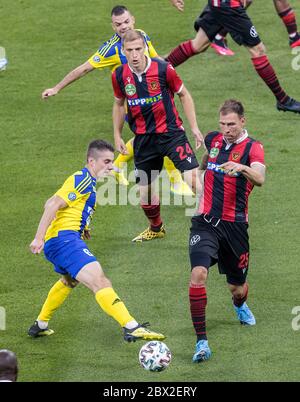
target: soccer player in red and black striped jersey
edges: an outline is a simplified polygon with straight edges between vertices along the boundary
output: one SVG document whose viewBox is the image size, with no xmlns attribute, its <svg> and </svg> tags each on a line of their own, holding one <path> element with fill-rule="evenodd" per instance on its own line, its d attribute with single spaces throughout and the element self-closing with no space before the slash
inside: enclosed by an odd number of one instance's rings
<svg viewBox="0 0 300 402">
<path fill-rule="evenodd" d="M 289 44 L 291 48 L 294 48 L 300 46 L 300 35 L 298 31 L 296 17 L 295 13 L 288 0 L 273 0 L 274 5 L 278 15 L 281 19 L 287 30 L 289 37 Z M 211 45 L 219 55 L 234 55 L 234 52 L 228 48 L 226 39 L 225 38 L 227 31 L 222 29 L 215 37 Z M 246 0 L 245 8 L 246 8 L 252 4 L 252 0 Z"/>
<path fill-rule="evenodd" d="M 127 102 L 128 116 L 128 123 L 135 135 L 134 144 L 134 158 L 137 175 L 137 180 L 140 189 L 141 205 L 150 223 L 149 227 L 132 241 L 138 242 L 164 237 L 165 232 L 160 214 L 159 198 L 155 193 L 154 183 L 163 165 L 163 159 L 166 155 L 172 160 L 176 168 L 184 174 L 184 179 L 193 190 L 197 192 L 198 164 L 197 159 L 187 138 L 179 115 L 174 102 L 174 93 L 178 94 L 195 140 L 197 149 L 201 146 L 203 139 L 197 123 L 194 105 L 192 98 L 174 69 L 170 64 L 160 59 L 152 59 L 144 54 L 145 43 L 139 31 L 131 30 L 126 33 L 123 38 L 123 50 L 128 62 L 116 69 L 112 76 L 112 81 L 115 98 L 113 110 L 114 130 L 116 149 L 123 153 L 126 149 L 122 137 L 122 131 L 124 123 L 124 103 Z"/>
<path fill-rule="evenodd" d="M 246 0 L 208 0 L 209 10 L 206 10 L 199 16 L 194 25 L 197 33 L 194 39 L 182 43 L 170 52 L 166 59 L 175 67 L 181 64 L 194 55 L 205 51 L 214 39 L 216 34 L 223 28 L 227 30 L 237 44 L 245 46 L 249 51 L 253 65 L 257 73 L 273 93 L 277 100 L 276 106 L 278 110 L 300 113 L 300 103 L 288 95 L 281 86 L 274 70 L 267 56 L 265 46 L 261 41 L 255 28 L 245 9 Z M 171 0 L 175 7 L 182 11 L 184 6 L 184 0 Z"/>
<path fill-rule="evenodd" d="M 289 37 L 289 44 L 291 48 L 294 48 L 300 46 L 300 34 L 298 31 L 295 12 L 294 11 L 290 4 L 287 0 L 273 0 L 275 8 L 279 17 L 280 17 L 282 21 L 286 27 Z"/>
<path fill-rule="evenodd" d="M 219 273 L 226 275 L 227 283 L 232 295 L 234 309 L 241 324 L 248 325 L 255 325 L 255 318 L 246 303 L 248 291 L 247 276 L 249 261 L 248 222 L 248 198 L 254 186 L 261 186 L 265 180 L 264 150 L 262 144 L 249 136 L 245 126 L 244 108 L 241 103 L 235 100 L 227 100 L 220 109 L 220 131 L 211 132 L 204 138 L 207 151 L 203 158 L 202 167 L 205 171 L 204 182 L 204 192 L 199 204 L 199 211 L 192 219 L 189 248 L 192 271 L 189 292 L 191 315 L 197 338 L 196 350 L 192 361 L 199 362 L 210 358 L 211 352 L 207 341 L 205 312 L 207 303 L 206 282 L 209 268 L 218 262 Z"/>
</svg>

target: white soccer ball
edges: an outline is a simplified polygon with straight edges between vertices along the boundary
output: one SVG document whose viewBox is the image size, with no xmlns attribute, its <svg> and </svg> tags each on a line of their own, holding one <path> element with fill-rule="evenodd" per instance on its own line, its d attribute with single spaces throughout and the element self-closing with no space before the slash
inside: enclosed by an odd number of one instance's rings
<svg viewBox="0 0 300 402">
<path fill-rule="evenodd" d="M 157 372 L 165 370 L 169 365 L 171 361 L 171 352 L 165 343 L 157 341 L 151 341 L 142 346 L 139 353 L 139 361 L 142 367 L 147 370 Z"/>
</svg>

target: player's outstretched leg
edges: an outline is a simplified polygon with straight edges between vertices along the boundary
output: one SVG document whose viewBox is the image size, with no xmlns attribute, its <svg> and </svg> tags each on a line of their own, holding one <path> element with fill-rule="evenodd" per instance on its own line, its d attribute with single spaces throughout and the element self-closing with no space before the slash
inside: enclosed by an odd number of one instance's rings
<svg viewBox="0 0 300 402">
<path fill-rule="evenodd" d="M 139 324 L 130 314 L 122 300 L 119 297 L 114 290 L 110 281 L 106 278 L 102 269 L 99 263 L 95 261 L 84 266 L 77 274 L 76 279 L 93 291 L 97 302 L 103 311 L 117 321 L 124 331 L 124 339 L 128 342 L 133 342 L 139 339 L 150 340 L 161 340 L 165 338 L 165 336 L 159 333 L 157 333 L 146 328 L 147 324 Z"/>
</svg>

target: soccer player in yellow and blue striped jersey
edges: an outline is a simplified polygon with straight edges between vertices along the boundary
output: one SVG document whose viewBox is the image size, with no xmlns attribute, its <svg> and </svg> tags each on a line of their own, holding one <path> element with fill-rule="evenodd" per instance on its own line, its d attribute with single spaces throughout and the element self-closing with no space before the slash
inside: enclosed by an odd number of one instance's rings
<svg viewBox="0 0 300 402">
<path fill-rule="evenodd" d="M 112 72 L 118 67 L 127 62 L 125 55 L 122 52 L 122 39 L 125 33 L 130 29 L 134 29 L 135 19 L 126 7 L 122 6 L 115 6 L 112 10 L 111 14 L 112 20 L 112 28 L 116 33 L 98 49 L 87 61 L 70 72 L 57 84 L 53 87 L 43 91 L 42 98 L 46 99 L 59 93 L 64 88 L 78 79 L 84 76 L 88 73 L 96 69 L 101 70 L 107 68 Z M 177 194 L 188 195 L 192 195 L 192 192 L 182 179 L 181 175 L 169 158 L 165 158 L 164 164 L 170 179 L 171 185 L 171 191 Z M 113 173 L 120 184 L 127 185 L 129 184 L 122 171 L 126 163 L 133 158 L 133 138 L 126 143 L 127 153 L 119 155 L 115 161 Z M 145 32 L 141 31 L 144 37 L 145 43 L 145 54 L 152 58 L 159 57 L 149 37 Z"/>
<path fill-rule="evenodd" d="M 31 252 L 38 255 L 44 248 L 44 254 L 48 261 L 52 263 L 56 272 L 63 276 L 52 287 L 35 323 L 30 327 L 28 334 L 33 337 L 50 335 L 55 332 L 49 328 L 48 323 L 54 313 L 63 303 L 77 283 L 82 283 L 94 293 L 97 302 L 103 311 L 115 319 L 124 328 L 124 339 L 129 342 L 139 339 L 164 339 L 163 335 L 145 328 L 145 324 L 139 324 L 129 313 L 125 305 L 115 292 L 110 281 L 105 275 L 100 264 L 89 249 L 84 240 L 89 238 L 89 224 L 96 207 L 96 192 L 95 187 L 97 178 L 107 175 L 112 169 L 114 149 L 112 145 L 102 140 L 95 140 L 89 144 L 87 155 L 87 164 L 82 170 L 75 173 L 68 178 L 63 185 L 47 202 L 34 239 L 30 245 Z"/>
</svg>

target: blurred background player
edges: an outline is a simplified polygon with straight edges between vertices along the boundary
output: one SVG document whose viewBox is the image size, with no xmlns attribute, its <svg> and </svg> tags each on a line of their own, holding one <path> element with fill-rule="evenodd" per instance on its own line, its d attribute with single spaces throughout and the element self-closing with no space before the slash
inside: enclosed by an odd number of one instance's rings
<svg viewBox="0 0 300 402">
<path fill-rule="evenodd" d="M 282 19 L 282 21 L 286 27 L 289 37 L 289 44 L 291 48 L 296 48 L 294 47 L 300 46 L 300 35 L 298 31 L 295 13 L 290 4 L 287 0 L 273 0 L 278 16 Z"/>
<path fill-rule="evenodd" d="M 97 179 L 106 175 L 112 170 L 114 147 L 104 140 L 95 140 L 89 144 L 87 154 L 87 164 L 82 170 L 75 173 L 68 178 L 63 185 L 47 202 L 34 239 L 29 246 L 33 254 L 39 254 L 44 249 L 45 256 L 54 266 L 54 270 L 63 276 L 52 287 L 37 319 L 27 333 L 32 337 L 50 335 L 55 332 L 48 327 L 49 321 L 55 312 L 62 304 L 76 285 L 80 282 L 94 293 L 96 300 L 102 310 L 113 318 L 123 327 L 125 340 L 129 342 L 139 339 L 164 339 L 165 337 L 146 328 L 147 324 L 139 324 L 129 313 L 126 307 L 114 290 L 110 281 L 105 275 L 100 264 L 87 246 L 83 239 L 90 239 L 89 224 L 96 207 L 96 192 L 95 187 Z"/>
<path fill-rule="evenodd" d="M 18 371 L 18 363 L 16 355 L 12 351 L 4 349 L 0 350 L 0 382 L 15 382 L 17 381 Z"/>
<path fill-rule="evenodd" d="M 43 91 L 42 98 L 46 99 L 57 94 L 64 88 L 85 75 L 96 69 L 100 70 L 108 68 L 113 72 L 117 67 L 127 62 L 126 58 L 122 53 L 121 49 L 122 45 L 121 43 L 124 35 L 129 29 L 134 29 L 135 18 L 125 6 L 116 6 L 111 10 L 112 26 L 115 33 L 110 39 L 100 46 L 99 50 L 84 63 L 70 72 L 57 84 L 53 87 Z M 188 186 L 182 180 L 180 173 L 175 169 L 174 164 L 167 157 L 164 162 L 171 185 L 171 192 L 183 195 L 193 195 Z M 124 174 L 123 169 L 126 163 L 130 161 L 133 157 L 133 149 L 132 144 L 133 138 L 127 142 L 126 146 L 127 152 L 118 156 L 114 163 L 114 168 L 112 173 L 120 184 L 125 185 L 129 184 Z M 145 32 L 141 31 L 143 35 L 146 44 L 145 53 L 151 57 L 157 57 L 158 55 L 151 42 L 150 38 Z"/>
<path fill-rule="evenodd" d="M 191 277 L 189 291 L 191 317 L 197 337 L 196 349 L 193 358 L 193 362 L 199 362 L 209 359 L 211 354 L 207 339 L 206 328 L 206 309 L 207 301 L 206 284 L 209 268 L 218 262 L 219 273 L 226 275 L 227 283 L 232 296 L 233 304 L 238 319 L 242 325 L 255 325 L 255 318 L 246 303 L 248 292 L 248 285 L 246 281 L 249 264 L 248 217 L 248 198 L 254 186 L 262 186 L 265 180 L 264 150 L 261 143 L 249 137 L 245 125 L 244 109 L 242 104 L 235 100 L 227 100 L 220 109 L 220 131 L 211 132 L 205 138 L 206 152 L 203 157 L 201 168 L 205 171 L 203 198 L 200 200 L 198 213 L 193 217 L 189 245 L 191 268 Z"/>
<path fill-rule="evenodd" d="M 274 5 L 278 15 L 281 19 L 287 30 L 289 37 L 289 44 L 291 48 L 296 48 L 294 47 L 300 46 L 300 35 L 298 31 L 295 13 L 290 4 L 287 0 L 273 0 Z M 218 54 L 231 56 L 234 55 L 234 52 L 228 48 L 226 37 L 227 33 L 226 29 L 222 29 L 215 37 L 211 44 L 211 46 Z M 246 9 L 252 2 L 252 0 L 246 0 L 245 7 Z"/>
<path fill-rule="evenodd" d="M 257 73 L 269 88 L 277 100 L 276 106 L 278 110 L 291 112 L 300 113 L 300 103 L 288 95 L 281 86 L 279 82 L 276 74 L 267 56 L 265 46 L 261 41 L 255 28 L 245 9 L 239 0 L 208 0 L 209 8 L 199 16 L 194 25 L 197 32 L 195 39 L 181 43 L 177 48 L 173 49 L 166 59 L 175 67 L 183 63 L 191 57 L 199 53 L 206 51 L 211 41 L 213 41 L 217 33 L 223 28 L 229 32 L 237 44 L 245 46 L 249 51 L 253 65 Z M 175 7 L 182 11 L 184 4 L 184 0 L 171 0 Z"/>
<path fill-rule="evenodd" d="M 141 242 L 164 237 L 165 231 L 160 214 L 160 208 L 159 197 L 155 189 L 155 181 L 163 165 L 163 159 L 166 155 L 173 161 L 177 169 L 184 174 L 184 178 L 192 189 L 196 192 L 197 188 L 198 170 L 199 165 L 187 138 L 174 101 L 174 93 L 178 95 L 196 143 L 197 150 L 204 140 L 198 127 L 193 100 L 172 65 L 158 58 L 152 59 L 145 55 L 145 44 L 141 32 L 137 30 L 130 30 L 123 36 L 123 50 L 129 62 L 117 68 L 112 75 L 112 82 L 115 98 L 113 109 L 114 135 L 116 148 L 121 154 L 127 150 L 122 137 L 122 132 L 124 124 L 124 110 L 125 100 L 127 105 L 129 126 L 135 135 L 134 144 L 134 159 L 136 171 L 137 182 L 139 186 L 141 206 L 149 222 L 150 226 L 131 241 L 136 242 Z"/>
</svg>

